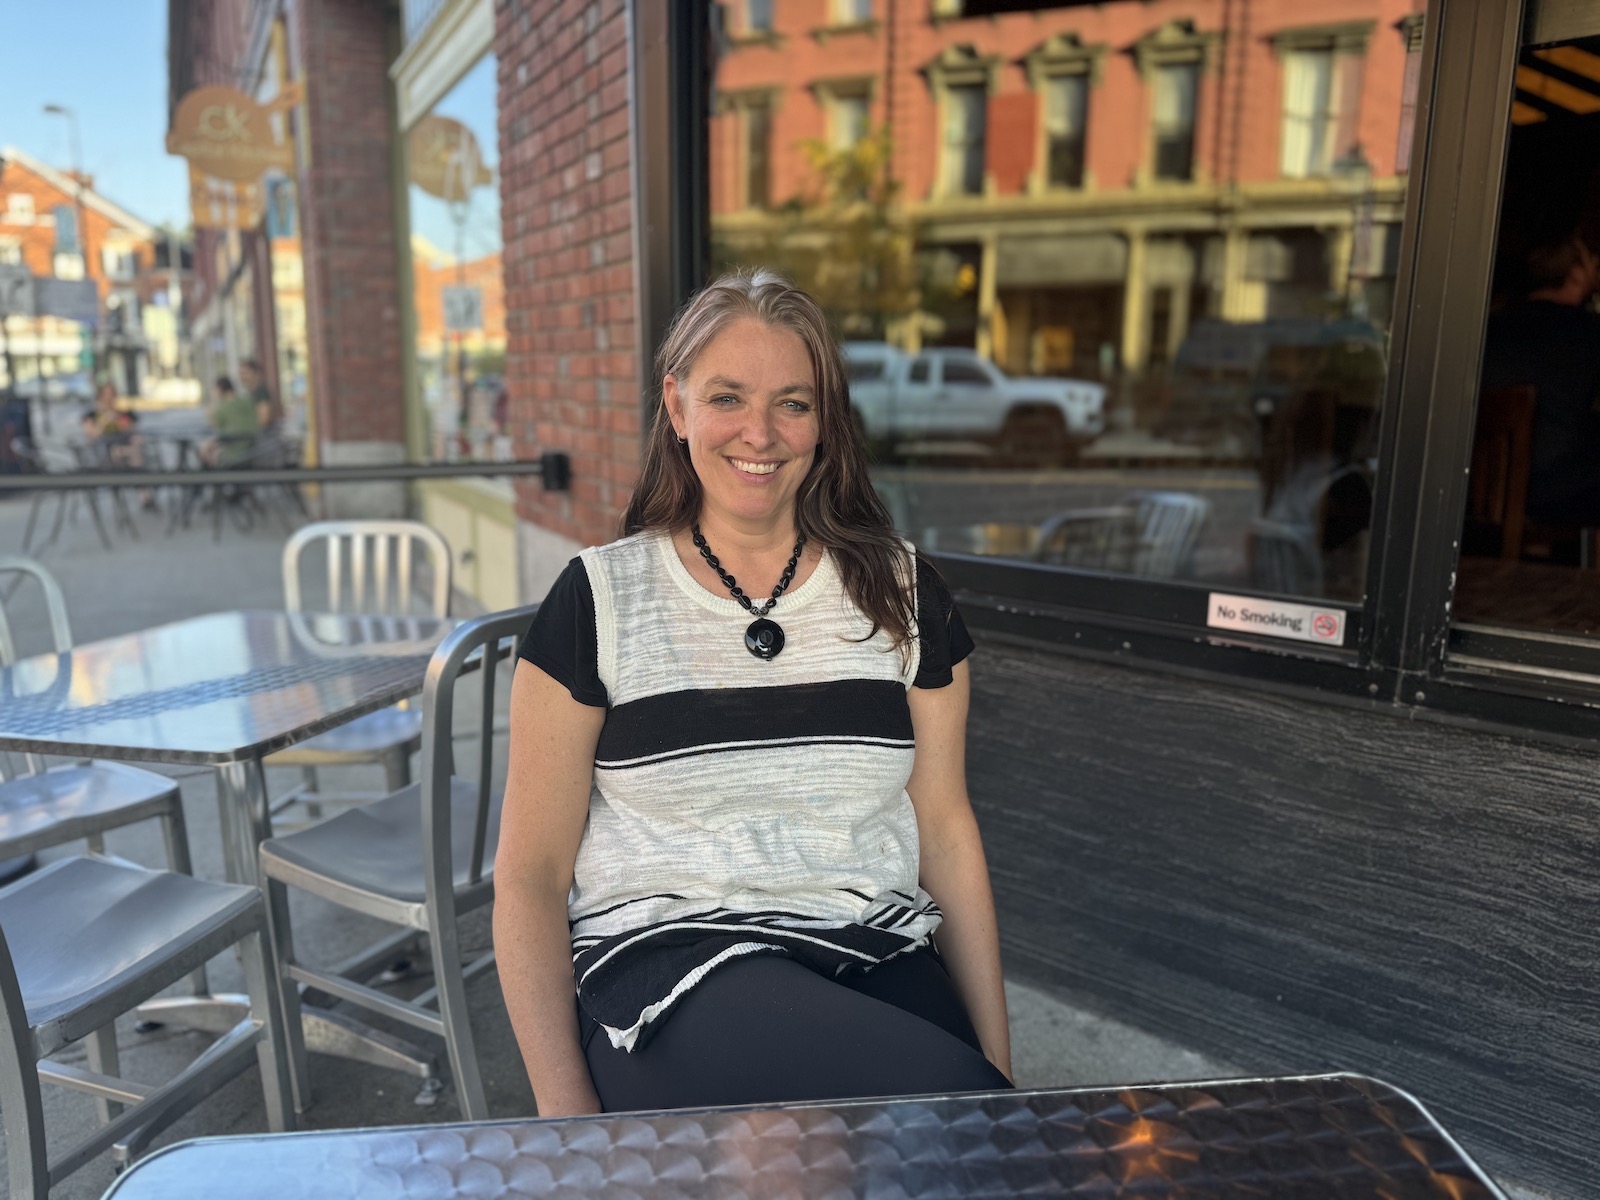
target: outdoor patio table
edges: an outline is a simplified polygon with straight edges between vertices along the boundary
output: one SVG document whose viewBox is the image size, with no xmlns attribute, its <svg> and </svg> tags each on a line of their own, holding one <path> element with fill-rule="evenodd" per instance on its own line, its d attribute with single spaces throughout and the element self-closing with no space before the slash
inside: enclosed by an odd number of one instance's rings
<svg viewBox="0 0 1600 1200">
<path fill-rule="evenodd" d="M 171 1146 L 138 1163 L 109 1190 L 106 1200 L 201 1200 L 224 1192 L 234 1200 L 359 1200 L 395 1197 L 599 1195 L 639 1197 L 948 1197 L 1054 1195 L 1184 1200 L 1264 1196 L 1280 1200 L 1503 1200 L 1503 1194 L 1413 1098 L 1381 1081 L 1343 1075 L 984 1094 L 207 1139 Z"/>
<path fill-rule="evenodd" d="M 268 832 L 267 798 L 262 761 L 267 755 L 421 691 L 430 654 L 455 622 L 431 617 L 363 617 L 247 611 L 211 614 L 78 646 L 67 653 L 39 655 L 0 669 L 0 751 L 216 766 L 225 870 L 230 881 L 259 883 L 257 848 Z M 335 1013 L 306 1008 L 306 1036 L 311 1048 L 393 1067 L 432 1081 L 433 1056 Z M 142 1016 L 219 1034 L 232 1028 L 248 1005 L 243 995 L 160 999 L 140 1010 Z"/>
</svg>

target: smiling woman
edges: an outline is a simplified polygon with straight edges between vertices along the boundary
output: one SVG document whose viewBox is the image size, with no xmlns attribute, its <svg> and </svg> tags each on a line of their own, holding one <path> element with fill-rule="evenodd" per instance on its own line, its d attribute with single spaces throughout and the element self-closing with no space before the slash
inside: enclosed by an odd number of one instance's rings
<svg viewBox="0 0 1600 1200">
<path fill-rule="evenodd" d="M 622 540 L 582 553 L 551 591 L 524 643 L 512 708 L 512 753 L 497 868 L 496 940 L 501 981 L 542 1115 L 1008 1087 L 1009 1047 L 992 894 L 963 776 L 970 640 L 941 579 L 898 538 L 872 488 L 849 414 L 841 358 L 814 300 L 769 270 L 719 279 L 681 312 L 659 354 L 663 396 Z"/>
</svg>

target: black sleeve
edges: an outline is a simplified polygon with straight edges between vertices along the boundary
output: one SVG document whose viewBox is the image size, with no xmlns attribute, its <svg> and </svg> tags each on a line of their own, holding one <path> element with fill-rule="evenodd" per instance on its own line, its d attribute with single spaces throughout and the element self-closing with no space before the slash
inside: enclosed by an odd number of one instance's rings
<svg viewBox="0 0 1600 1200">
<path fill-rule="evenodd" d="M 971 654 L 975 647 L 947 585 L 934 567 L 918 556 L 916 560 L 918 628 L 920 651 L 919 669 L 912 685 L 924 688 L 947 687 L 953 680 L 952 667 Z"/>
<path fill-rule="evenodd" d="M 519 647 L 519 657 L 532 663 L 565 687 L 577 702 L 603 708 L 610 706 L 608 694 L 598 675 L 598 645 L 593 597 L 586 570 L 580 558 L 573 558 L 553 585 L 541 605 Z"/>
</svg>

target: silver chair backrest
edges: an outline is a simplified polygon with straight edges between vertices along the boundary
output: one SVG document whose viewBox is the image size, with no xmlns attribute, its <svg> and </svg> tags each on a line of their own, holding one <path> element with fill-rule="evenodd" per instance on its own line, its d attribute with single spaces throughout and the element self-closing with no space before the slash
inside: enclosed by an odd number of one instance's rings
<svg viewBox="0 0 1600 1200">
<path fill-rule="evenodd" d="M 454 744 L 459 735 L 456 726 L 456 683 L 466 668 L 475 666 L 478 672 L 477 761 L 474 781 L 476 796 L 469 883 L 477 883 L 482 877 L 493 794 L 493 765 L 496 685 L 502 652 L 508 644 L 512 654 L 538 609 L 537 604 L 485 615 L 459 624 L 436 649 L 427 668 L 422 698 L 424 716 L 421 767 L 422 828 L 424 832 L 427 899 L 436 911 L 453 911 L 452 820 L 452 777 L 456 775 Z"/>
<path fill-rule="evenodd" d="M 52 649 L 58 653 L 72 649 L 72 639 L 63 592 L 54 577 L 37 561 L 23 556 L 0 555 L 0 666 L 11 664 L 16 658 L 15 645 L 6 613 L 6 607 L 20 582 L 15 576 L 32 576 L 43 595 L 52 636 Z"/>
<path fill-rule="evenodd" d="M 73 645 L 64 594 L 54 576 L 37 561 L 23 556 L 0 555 L 0 667 L 14 663 L 17 657 L 14 639 L 6 608 L 23 580 L 18 577 L 31 577 L 36 583 L 43 597 L 51 633 L 51 648 L 58 655 L 66 653 Z M 0 751 L 0 781 L 22 774 L 31 774 L 43 769 L 43 759 L 37 755 Z M 23 765 L 20 769 L 15 765 L 19 758 Z"/>
<path fill-rule="evenodd" d="M 1178 492 L 1151 492 L 1135 495 L 1134 500 L 1139 538 L 1131 573 L 1144 577 L 1169 579 L 1178 577 L 1187 567 L 1200 533 L 1209 513 L 1209 501 L 1191 494 Z"/>
<path fill-rule="evenodd" d="M 438 532 L 421 522 L 400 520 L 323 521 L 300 528 L 285 542 L 282 563 L 287 611 L 314 611 L 365 614 L 413 615 L 415 602 L 420 599 L 425 607 L 422 615 L 448 616 L 452 579 L 452 558 L 449 546 Z M 320 604 L 308 601 L 301 568 L 302 552 L 317 542 L 325 543 L 326 595 Z M 431 589 L 425 597 L 413 592 L 416 547 L 427 553 L 431 569 Z"/>
<path fill-rule="evenodd" d="M 0 1105 L 19 1114 L 18 1127 L 42 1130 L 44 1119 L 41 1090 L 37 1082 L 37 1060 L 33 1031 L 28 1019 L 24 1000 L 4 932 L 0 929 Z M 13 1166 L 8 1173 L 13 1184 L 20 1179 L 49 1180 L 49 1168 L 45 1142 L 42 1138 L 24 1139 L 32 1144 L 8 1146 L 12 1154 L 28 1156 L 29 1161 Z"/>
</svg>

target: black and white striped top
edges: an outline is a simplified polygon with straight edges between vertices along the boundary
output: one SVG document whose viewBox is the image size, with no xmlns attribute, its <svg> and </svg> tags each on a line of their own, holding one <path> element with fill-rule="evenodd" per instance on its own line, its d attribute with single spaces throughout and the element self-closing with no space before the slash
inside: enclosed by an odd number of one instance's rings
<svg viewBox="0 0 1600 1200">
<path fill-rule="evenodd" d="M 751 618 L 731 597 L 710 593 L 688 573 L 666 534 L 646 533 L 582 552 L 555 583 L 522 645 L 520 654 L 563 684 L 579 702 L 608 709 L 598 745 L 588 821 L 577 856 L 569 912 L 579 1002 L 620 1048 L 633 1050 L 645 1030 L 712 969 L 736 956 L 760 952 L 785 953 L 826 974 L 865 968 L 925 943 L 941 916 L 918 882 L 918 834 L 908 794 L 914 743 L 906 688 L 944 686 L 973 645 L 942 581 L 928 565 L 918 562 L 918 634 L 908 661 L 881 631 L 865 641 L 872 625 L 848 599 L 828 553 L 805 582 L 786 593 L 771 615 L 786 631 L 785 649 L 771 662 L 750 655 L 742 639 Z"/>
</svg>

